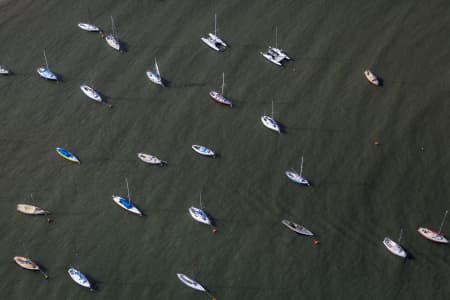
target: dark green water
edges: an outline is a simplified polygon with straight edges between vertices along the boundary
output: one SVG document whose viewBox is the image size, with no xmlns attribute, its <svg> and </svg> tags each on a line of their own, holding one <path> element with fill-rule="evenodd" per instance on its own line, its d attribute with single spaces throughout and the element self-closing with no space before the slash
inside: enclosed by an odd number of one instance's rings
<svg viewBox="0 0 450 300">
<path fill-rule="evenodd" d="M 0 3 L 0 62 L 14 70 L 14 76 L 0 77 L 0 164 L 1 168 L 0 227 L 0 285 L 4 299 L 208 299 L 208 295 L 192 290 L 180 283 L 175 274 L 180 272 L 196 278 L 219 299 L 447 299 L 450 293 L 449 248 L 423 239 L 415 232 L 420 225 L 438 229 L 444 212 L 449 207 L 450 179 L 449 103 L 450 59 L 449 51 L 450 3 L 446 1 L 220 1 L 77 1 L 13 1 Z M 100 36 L 78 30 L 76 23 L 87 20 L 110 31 L 110 14 L 114 16 L 119 36 L 129 50 L 124 55 L 113 51 Z M 278 29 L 278 43 L 293 59 L 283 70 L 265 61 L 258 52 L 275 43 L 275 25 Z M 218 34 L 232 46 L 222 54 L 215 53 L 200 41 L 200 37 L 213 29 L 214 13 L 218 15 Z M 118 208 L 111 199 L 112 194 L 126 195 L 125 177 L 129 179 L 132 199 L 145 214 L 141 219 Z M 192 205 L 198 206 L 201 191 L 204 209 L 215 219 L 218 231 L 214 236 L 208 227 L 193 221 L 186 210 Z M 411 256 L 405 261 L 390 254 L 381 243 L 386 235 L 396 240 L 401 227 L 404 233 L 401 243 Z M 53 222 L 16 213 L 16 203 L 31 203 L 52 211 Z M 97 87 L 115 107 L 111 110 L 86 98 L 78 88 L 85 81 Z M 300 155 L 304 154 L 304 175 L 315 183 L 310 189 L 289 182 L 283 171 L 299 167 Z M 50 279 L 19 268 L 11 258 L 16 255 L 29 256 L 48 270 Z M 70 265 L 79 268 L 95 283 L 98 292 L 92 293 L 75 284 L 66 273 Z M 219 87 L 225 71 L 225 93 L 235 104 L 232 109 L 214 104 L 207 95 L 210 89 Z M 313 239 L 297 236 L 279 222 L 287 218 L 304 225 L 315 233 L 321 245 L 314 246 Z M 274 100 L 275 117 L 286 127 L 281 136 L 264 128 L 258 118 L 269 111 Z M 162 76 L 170 81 L 170 88 L 162 89 L 150 83 L 144 74 L 157 57 Z M 60 83 L 47 82 L 37 76 L 35 69 L 44 64 L 42 51 L 45 47 L 51 69 L 63 77 Z M 169 162 L 166 168 L 147 166 L 136 158 L 138 152 L 152 153 Z M 221 154 L 217 160 L 200 157 L 191 150 L 191 144 L 205 144 Z M 63 160 L 55 153 L 55 146 L 64 147 L 82 159 L 80 167 Z M 378 73 L 385 83 L 380 89 L 369 85 L 362 73 L 367 67 Z M 442 230 L 450 236 L 449 221 Z"/>
</svg>

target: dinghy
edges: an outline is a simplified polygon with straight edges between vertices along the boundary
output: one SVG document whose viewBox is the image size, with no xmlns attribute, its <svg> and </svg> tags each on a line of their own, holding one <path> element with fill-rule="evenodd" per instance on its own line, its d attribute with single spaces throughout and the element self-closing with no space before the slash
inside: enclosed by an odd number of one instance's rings
<svg viewBox="0 0 450 300">
<path fill-rule="evenodd" d="M 273 100 L 272 102 L 272 116 L 264 115 L 261 117 L 261 121 L 265 127 L 276 132 L 281 133 L 280 128 L 278 124 L 273 117 Z"/>
<path fill-rule="evenodd" d="M 189 212 L 193 219 L 201 223 L 208 224 L 206 225 L 211 225 L 211 221 L 206 213 L 201 209 L 192 206 L 189 208 Z"/>
<path fill-rule="evenodd" d="M 105 39 L 108 45 L 114 49 L 118 51 L 122 50 L 121 49 L 119 40 L 115 31 L 114 21 L 112 15 L 111 17 L 112 29 L 112 33 L 106 36 Z"/>
<path fill-rule="evenodd" d="M 376 86 L 379 86 L 379 80 L 375 74 L 371 71 L 369 70 L 365 70 L 364 73 L 365 76 L 368 81 L 372 84 Z"/>
<path fill-rule="evenodd" d="M 84 287 L 92 289 L 91 284 L 85 275 L 78 270 L 74 268 L 69 268 L 68 271 L 68 273 L 73 280 L 78 284 Z"/>
<path fill-rule="evenodd" d="M 56 150 L 59 155 L 64 158 L 72 162 L 80 164 L 80 160 L 74 155 L 68 151 L 62 148 L 58 147 L 56 147 Z"/>
<path fill-rule="evenodd" d="M 285 171 L 285 174 L 290 180 L 303 185 L 310 186 L 310 184 L 308 180 L 302 176 L 303 164 L 303 155 L 301 158 L 300 173 L 296 173 L 295 171 Z"/>
<path fill-rule="evenodd" d="M 205 37 L 201 37 L 201 40 L 207 45 L 214 50 L 220 52 L 224 51 L 226 49 L 227 45 L 224 41 L 217 36 L 216 29 L 216 14 L 215 16 L 215 21 L 214 30 L 214 34 L 210 33 Z"/>
<path fill-rule="evenodd" d="M 212 157 L 213 157 L 214 159 L 215 155 L 214 151 L 213 151 L 208 148 L 204 146 L 198 145 L 192 145 L 192 149 L 196 152 L 200 154 L 200 155 Z"/>
<path fill-rule="evenodd" d="M 391 239 L 389 237 L 385 237 L 383 241 L 384 246 L 393 254 L 404 258 L 408 257 L 406 252 L 399 244 L 395 242 Z"/>
<path fill-rule="evenodd" d="M 14 256 L 14 261 L 21 267 L 28 270 L 40 270 L 40 267 L 34 262 L 30 259 L 22 256 Z"/>
<path fill-rule="evenodd" d="M 313 236 L 314 234 L 303 226 L 288 220 L 282 220 L 282 224 L 286 226 L 293 231 L 300 234 L 308 236 Z"/>
<path fill-rule="evenodd" d="M 206 289 L 196 281 L 193 279 L 181 273 L 178 273 L 176 274 L 180 281 L 191 288 L 204 292 L 206 292 Z"/>
<path fill-rule="evenodd" d="M 156 165 L 156 164 L 162 166 L 168 162 L 161 160 L 155 156 L 149 154 L 143 153 L 138 153 L 137 155 L 139 159 L 140 159 L 144 162 L 149 164 Z"/>
<path fill-rule="evenodd" d="M 47 65 L 38 68 L 37 71 L 37 72 L 41 77 L 45 79 L 50 80 L 56 81 L 57 79 L 57 78 L 56 74 L 51 71 L 48 66 L 45 49 L 44 48 L 43 55 L 44 53 L 45 64 Z"/>
<path fill-rule="evenodd" d="M 150 71 L 151 70 L 146 71 L 146 74 L 150 81 L 154 83 L 163 87 L 164 87 L 164 84 L 161 76 L 160 73 L 156 59 L 155 57 L 155 68 L 156 72 Z"/>
<path fill-rule="evenodd" d="M 418 233 L 428 240 L 439 243 L 447 244 L 448 240 L 441 233 L 448 211 L 447 209 L 444 215 L 444 216 L 444 217 L 441 223 L 439 231 L 437 232 L 429 228 L 423 227 L 418 228 Z"/>
<path fill-rule="evenodd" d="M 224 92 L 223 94 L 224 88 L 224 72 L 223 74 L 222 89 L 221 93 L 218 92 L 214 90 L 211 90 L 209 93 L 210 97 L 215 101 L 220 104 L 228 105 L 228 106 L 232 107 L 232 102 L 224 96 Z"/>
<path fill-rule="evenodd" d="M 20 212 L 29 215 L 46 215 L 51 213 L 38 207 L 33 205 L 25 204 L 17 204 L 16 210 Z"/>
<path fill-rule="evenodd" d="M 96 90 L 89 86 L 85 84 L 82 84 L 80 87 L 81 90 L 86 96 L 95 101 L 100 102 L 102 101 L 102 99 L 100 95 Z"/>
<path fill-rule="evenodd" d="M 142 214 L 140 210 L 135 206 L 132 204 L 130 195 L 129 190 L 128 183 L 127 179 L 125 179 L 127 188 L 128 199 L 118 196 L 112 195 L 113 200 L 117 205 L 126 210 L 132 213 L 142 216 Z"/>
<path fill-rule="evenodd" d="M 78 27 L 83 30 L 90 32 L 99 32 L 100 30 L 100 28 L 94 25 L 87 23 L 80 22 L 79 24 L 78 22 Z"/>
<path fill-rule="evenodd" d="M 10 71 L 5 67 L 0 65 L 0 74 L 3 75 L 9 75 L 10 73 Z"/>
</svg>

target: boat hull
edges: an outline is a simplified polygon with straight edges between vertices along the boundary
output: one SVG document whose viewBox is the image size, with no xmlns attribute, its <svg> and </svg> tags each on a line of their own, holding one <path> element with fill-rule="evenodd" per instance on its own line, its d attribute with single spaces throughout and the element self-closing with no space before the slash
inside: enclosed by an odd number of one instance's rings
<svg viewBox="0 0 450 300">
<path fill-rule="evenodd" d="M 181 273 L 178 273 L 176 274 L 180 281 L 191 288 L 204 292 L 207 290 L 196 281 L 189 277 Z"/>
<path fill-rule="evenodd" d="M 280 133 L 280 128 L 276 121 L 271 117 L 265 115 L 261 117 L 261 121 L 265 127 L 269 129 L 277 132 Z"/>
<path fill-rule="evenodd" d="M 91 285 L 89 281 L 85 275 L 76 269 L 74 268 L 69 268 L 68 271 L 69 276 L 71 277 L 73 281 L 82 286 L 87 288 L 91 288 Z"/>
<path fill-rule="evenodd" d="M 399 244 L 395 242 L 391 239 L 387 237 L 385 237 L 383 241 L 384 246 L 386 247 L 388 251 L 389 251 L 393 254 L 400 257 L 405 258 L 407 257 L 407 253 L 406 252 Z"/>
<path fill-rule="evenodd" d="M 91 87 L 85 84 L 84 84 L 80 86 L 81 91 L 88 97 L 93 100 L 97 102 L 102 102 L 102 98 L 98 92 L 96 91 Z"/>
<path fill-rule="evenodd" d="M 280 222 L 291 230 L 299 234 L 307 236 L 312 236 L 314 235 L 311 231 L 307 229 L 303 226 L 288 220 L 283 220 Z"/>
<path fill-rule="evenodd" d="M 155 73 L 151 71 L 146 71 L 146 74 L 149 80 L 154 83 L 161 86 L 165 86 L 163 84 L 162 78 Z"/>
<path fill-rule="evenodd" d="M 18 211 L 24 214 L 31 215 L 46 215 L 50 213 L 38 207 L 32 205 L 24 204 L 17 204 L 17 211 Z"/>
<path fill-rule="evenodd" d="M 139 159 L 148 164 L 157 165 L 163 165 L 165 162 L 161 160 L 155 156 L 149 154 L 143 153 L 138 153 L 137 155 Z"/>
<path fill-rule="evenodd" d="M 57 79 L 57 77 L 55 73 L 54 73 L 49 69 L 45 67 L 41 67 L 37 69 L 37 73 L 43 78 L 49 80 L 56 81 Z"/>
<path fill-rule="evenodd" d="M 192 218 L 197 221 L 204 224 L 211 225 L 211 221 L 210 219 L 204 211 L 195 207 L 190 207 L 189 210 L 189 212 Z"/>
<path fill-rule="evenodd" d="M 211 150 L 204 146 L 198 145 L 192 145 L 192 149 L 199 154 L 205 156 L 211 157 L 215 157 L 215 155 L 214 151 Z"/>
<path fill-rule="evenodd" d="M 110 34 L 111 35 L 107 35 L 105 38 L 106 41 L 109 46 L 118 51 L 122 50 L 121 49 L 119 40 L 117 40 L 114 36 Z"/>
<path fill-rule="evenodd" d="M 368 81 L 372 84 L 376 86 L 379 86 L 380 83 L 379 80 L 375 74 L 369 70 L 365 70 L 364 73 L 365 76 Z"/>
<path fill-rule="evenodd" d="M 57 146 L 56 150 L 59 155 L 65 159 L 72 162 L 80 164 L 80 160 L 74 155 L 68 151 L 62 148 L 58 147 Z"/>
<path fill-rule="evenodd" d="M 416 231 L 425 238 L 429 240 L 437 243 L 448 244 L 448 241 L 444 236 L 437 232 L 433 230 L 428 228 L 421 227 Z"/>
<path fill-rule="evenodd" d="M 28 270 L 32 270 L 35 271 L 40 269 L 38 265 L 30 259 L 25 257 L 20 256 L 16 256 L 13 258 L 16 263 L 21 267 Z"/>
<path fill-rule="evenodd" d="M 78 22 L 78 27 L 83 30 L 90 32 L 99 32 L 100 30 L 100 28 L 94 25 L 87 23 L 80 22 L 79 24 Z"/>
<path fill-rule="evenodd" d="M 209 92 L 210 97 L 216 102 L 220 104 L 226 105 L 232 107 L 232 102 L 224 96 L 218 92 L 213 90 Z"/>
<path fill-rule="evenodd" d="M 140 210 L 135 206 L 131 203 L 125 198 L 118 196 L 112 195 L 113 201 L 120 207 L 134 214 L 136 214 L 140 216 L 142 216 L 142 214 Z"/>
<path fill-rule="evenodd" d="M 211 33 L 209 33 L 207 37 L 202 37 L 201 40 L 212 49 L 218 52 L 222 52 L 226 49 L 227 45 L 224 41 L 217 36 Z"/>
<path fill-rule="evenodd" d="M 308 180 L 301 176 L 297 173 L 292 171 L 285 171 L 285 175 L 292 181 L 296 183 L 298 183 L 302 185 L 309 186 L 310 186 L 310 184 Z"/>
</svg>

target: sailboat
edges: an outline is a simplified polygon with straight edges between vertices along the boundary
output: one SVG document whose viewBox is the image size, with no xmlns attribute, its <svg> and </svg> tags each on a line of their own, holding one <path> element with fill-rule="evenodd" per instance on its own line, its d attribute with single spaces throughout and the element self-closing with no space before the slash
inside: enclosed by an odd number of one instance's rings
<svg viewBox="0 0 450 300">
<path fill-rule="evenodd" d="M 191 288 L 199 291 L 204 292 L 209 295 L 212 299 L 212 300 L 216 300 L 216 298 L 212 295 L 210 294 L 208 290 L 204 287 L 197 281 L 191 278 L 186 275 L 181 273 L 178 273 L 176 274 L 179 280 L 186 285 Z"/>
<path fill-rule="evenodd" d="M 205 37 L 201 37 L 201 40 L 211 48 L 215 50 L 216 51 L 221 52 L 225 50 L 227 46 L 227 44 L 221 39 L 217 36 L 216 27 L 216 15 L 215 13 L 214 30 L 214 34 L 210 33 L 207 34 L 209 35 Z"/>
<path fill-rule="evenodd" d="M 222 82 L 221 93 L 217 92 L 218 91 L 212 90 L 209 93 L 209 94 L 212 99 L 218 103 L 230 106 L 231 108 L 232 106 L 232 102 L 224 96 L 224 72 L 223 74 L 223 78 Z"/>
<path fill-rule="evenodd" d="M 303 185 L 310 186 L 310 184 L 308 180 L 302 176 L 303 164 L 303 156 L 301 156 L 301 162 L 300 169 L 300 173 L 297 173 L 293 170 L 289 170 L 285 171 L 285 175 L 291 180 L 295 182 Z"/>
<path fill-rule="evenodd" d="M 90 32 L 99 32 L 100 30 L 100 28 L 90 23 L 90 15 L 89 10 L 88 8 L 89 22 L 89 23 L 82 22 L 78 23 L 78 27 L 83 30 Z"/>
<path fill-rule="evenodd" d="M 81 91 L 88 97 L 93 100 L 97 102 L 102 102 L 102 98 L 99 92 L 98 92 L 92 87 L 84 83 L 80 86 Z"/>
<path fill-rule="evenodd" d="M 142 216 L 142 214 L 140 210 L 135 206 L 132 204 L 130 195 L 129 191 L 128 182 L 126 178 L 125 179 L 127 188 L 128 198 L 128 199 L 118 196 L 112 195 L 113 200 L 117 205 L 126 210 L 137 215 Z"/>
<path fill-rule="evenodd" d="M 279 133 L 281 132 L 278 124 L 273 117 L 273 100 L 272 102 L 272 115 L 270 116 L 265 115 L 261 116 L 261 121 L 265 127 L 269 128 L 270 129 Z"/>
<path fill-rule="evenodd" d="M 155 57 L 155 68 L 156 72 L 150 71 L 151 70 L 146 71 L 146 74 L 149 79 L 154 83 L 163 87 L 164 87 L 164 85 L 162 77 L 161 77 L 157 62 Z"/>
<path fill-rule="evenodd" d="M 276 28 L 276 32 L 275 47 L 269 46 L 267 51 L 265 52 L 260 52 L 260 54 L 264 56 L 266 59 L 275 64 L 279 66 L 283 66 L 282 65 L 283 60 L 289 60 L 291 59 L 282 49 L 278 48 L 277 41 L 277 26 Z"/>
<path fill-rule="evenodd" d="M 418 233 L 424 237 L 425 238 L 434 242 L 447 244 L 448 240 L 440 233 L 442 233 L 442 229 L 446 219 L 448 212 L 448 210 L 446 210 L 442 221 L 438 232 L 426 227 L 422 227 L 418 228 Z"/>
<path fill-rule="evenodd" d="M 122 50 L 121 49 L 119 40 L 117 37 L 117 35 L 115 29 L 113 17 L 111 16 L 112 29 L 112 33 L 107 35 L 105 38 L 109 46 L 118 51 Z"/>
<path fill-rule="evenodd" d="M 76 163 L 80 164 L 81 162 L 80 161 L 75 155 L 68 151 L 60 147 L 56 147 L 56 151 L 59 155 L 65 159 L 70 161 Z"/>
<path fill-rule="evenodd" d="M 42 78 L 55 81 L 57 80 L 57 78 L 56 74 L 49 69 L 47 60 L 46 55 L 45 49 L 44 48 L 43 53 L 45 61 L 45 67 L 43 66 L 38 68 L 37 71 L 37 72 Z"/>
<path fill-rule="evenodd" d="M 406 258 L 407 256 L 407 254 L 405 250 L 399 245 L 402 235 L 402 230 L 400 230 L 400 234 L 399 237 L 398 242 L 393 241 L 393 240 L 388 237 L 385 237 L 383 241 L 384 246 L 393 254 L 401 257 Z"/>
<path fill-rule="evenodd" d="M 47 279 L 49 278 L 48 274 L 41 269 L 40 266 L 29 258 L 21 256 L 14 256 L 13 258 L 16 263 L 21 267 L 25 269 L 34 271 L 38 271 L 42 273 L 45 279 Z"/>
<path fill-rule="evenodd" d="M 314 234 L 309 230 L 303 226 L 289 220 L 285 219 L 281 221 L 282 224 L 286 226 L 293 231 L 300 234 L 308 236 L 313 236 Z"/>
<path fill-rule="evenodd" d="M 200 206 L 201 208 L 197 208 L 193 206 L 192 205 L 189 209 L 189 212 L 193 219 L 201 223 L 208 224 L 206 225 L 211 225 L 211 221 L 207 214 L 202 210 L 201 194 L 200 192 Z"/>
</svg>

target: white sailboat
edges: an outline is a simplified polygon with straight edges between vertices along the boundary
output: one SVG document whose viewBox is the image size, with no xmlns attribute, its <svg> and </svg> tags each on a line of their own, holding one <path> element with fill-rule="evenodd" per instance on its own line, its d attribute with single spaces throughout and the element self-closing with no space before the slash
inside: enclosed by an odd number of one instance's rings
<svg viewBox="0 0 450 300">
<path fill-rule="evenodd" d="M 121 49 L 121 47 L 119 39 L 117 37 L 116 31 L 115 29 L 114 20 L 112 16 L 111 17 L 112 29 L 112 33 L 107 35 L 105 38 L 106 41 L 109 46 L 118 51 L 122 50 Z"/>
<path fill-rule="evenodd" d="M 93 25 L 90 21 L 90 12 L 88 7 L 88 19 L 89 23 L 82 22 L 78 23 L 78 27 L 83 30 L 90 32 L 97 32 L 101 31 L 100 28 L 95 25 Z"/>
<path fill-rule="evenodd" d="M 303 156 L 301 156 L 301 162 L 300 169 L 300 173 L 297 173 L 293 170 L 289 170 L 285 171 L 285 175 L 291 180 L 295 182 L 303 185 L 310 186 L 310 182 L 305 178 L 302 176 L 303 164 Z"/>
<path fill-rule="evenodd" d="M 442 221 L 438 232 L 426 227 L 422 227 L 418 228 L 418 233 L 424 237 L 425 238 L 434 242 L 447 244 L 448 240 L 446 239 L 442 233 L 442 229 L 446 219 L 448 212 L 448 210 L 446 210 Z"/>
<path fill-rule="evenodd" d="M 93 88 L 86 84 L 81 84 L 80 87 L 81 91 L 88 97 L 93 100 L 98 102 L 102 102 L 102 98 L 99 92 L 98 92 Z"/>
<path fill-rule="evenodd" d="M 211 225 L 211 221 L 207 214 L 202 210 L 202 203 L 201 192 L 200 194 L 200 208 L 195 208 L 197 207 L 192 206 L 189 208 L 189 212 L 192 218 L 197 221 L 204 224 Z"/>
<path fill-rule="evenodd" d="M 286 226 L 293 231 L 300 234 L 308 236 L 313 236 L 314 234 L 309 230 L 303 226 L 289 220 L 285 219 L 281 221 L 282 224 Z"/>
<path fill-rule="evenodd" d="M 399 237 L 398 242 L 393 241 L 393 240 L 388 237 L 385 237 L 383 241 L 384 246 L 393 254 L 401 257 L 406 258 L 407 256 L 407 254 L 405 250 L 401 247 L 400 243 L 402 236 L 402 230 L 400 230 L 400 234 Z"/>
<path fill-rule="evenodd" d="M 78 284 L 84 287 L 89 288 L 92 292 L 92 286 L 91 284 L 85 275 L 78 270 L 72 267 L 68 269 L 68 273 L 72 279 L 73 280 Z"/>
<path fill-rule="evenodd" d="M 151 81 L 156 84 L 161 86 L 164 87 L 163 79 L 162 78 L 160 74 L 159 68 L 155 57 L 155 68 L 156 72 L 150 71 L 151 70 L 146 71 L 146 74 L 150 81 Z"/>
<path fill-rule="evenodd" d="M 272 103 L 272 114 L 271 116 L 265 115 L 261 116 L 261 121 L 265 127 L 274 131 L 281 133 L 280 128 L 278 124 L 273 117 L 273 100 Z"/>
<path fill-rule="evenodd" d="M 12 72 L 9 70 L 4 66 L 0 65 L 0 74 L 3 75 L 8 75 Z"/>
<path fill-rule="evenodd" d="M 225 50 L 227 46 L 227 44 L 221 39 L 217 36 L 216 29 L 216 15 L 215 13 L 214 30 L 214 34 L 210 33 L 205 37 L 201 37 L 201 40 L 211 48 L 215 50 L 216 51 L 221 52 Z"/>
<path fill-rule="evenodd" d="M 231 107 L 232 107 L 232 103 L 229 99 L 224 96 L 224 72 L 223 74 L 223 78 L 222 82 L 221 93 L 217 92 L 218 91 L 212 90 L 209 93 L 209 94 L 212 99 L 218 103 L 230 106 Z"/>
<path fill-rule="evenodd" d="M 167 162 L 162 160 L 155 156 L 150 154 L 142 153 L 138 153 L 137 155 L 139 159 L 148 164 L 154 165 L 158 165 L 162 166 L 166 164 L 167 164 Z"/>
<path fill-rule="evenodd" d="M 259 53 L 269 61 L 279 66 L 282 66 L 283 60 L 290 60 L 291 58 L 286 54 L 284 50 L 278 48 L 277 41 L 277 26 L 276 29 L 276 36 L 275 47 L 269 46 L 267 51 Z"/>
<path fill-rule="evenodd" d="M 46 55 L 45 49 L 44 48 L 43 53 L 45 61 L 45 68 L 44 66 L 40 67 L 37 69 L 37 73 L 44 79 L 56 81 L 57 79 L 57 78 L 56 74 L 49 69 L 47 60 Z"/>
<path fill-rule="evenodd" d="M 379 86 L 380 82 L 376 75 L 370 70 L 365 70 L 364 73 L 365 76 L 368 81 L 372 84 L 376 86 Z"/>
<path fill-rule="evenodd" d="M 118 196 L 112 195 L 113 200 L 117 205 L 126 210 L 137 215 L 142 216 L 142 214 L 140 210 L 135 206 L 132 204 L 130 195 L 129 191 L 128 182 L 126 178 L 125 178 L 127 189 L 128 199 Z"/>
</svg>

